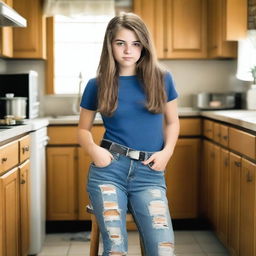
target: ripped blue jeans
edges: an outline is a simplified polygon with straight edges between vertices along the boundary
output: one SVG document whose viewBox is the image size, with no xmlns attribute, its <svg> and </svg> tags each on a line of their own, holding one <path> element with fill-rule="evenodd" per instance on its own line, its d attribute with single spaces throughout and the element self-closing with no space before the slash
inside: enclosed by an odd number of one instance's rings
<svg viewBox="0 0 256 256">
<path fill-rule="evenodd" d="M 166 188 L 164 171 L 156 171 L 136 160 L 133 160 L 126 156 L 111 152 L 114 158 L 108 166 L 104 167 L 97 167 L 92 163 L 89 169 L 87 190 L 89 194 L 90 199 L 99 227 L 103 242 L 104 251 L 102 256 L 117 255 L 128 255 L 128 246 L 126 224 L 126 214 L 128 209 L 132 213 L 142 239 L 146 256 L 174 256 L 174 236 L 166 194 Z"/>
</svg>

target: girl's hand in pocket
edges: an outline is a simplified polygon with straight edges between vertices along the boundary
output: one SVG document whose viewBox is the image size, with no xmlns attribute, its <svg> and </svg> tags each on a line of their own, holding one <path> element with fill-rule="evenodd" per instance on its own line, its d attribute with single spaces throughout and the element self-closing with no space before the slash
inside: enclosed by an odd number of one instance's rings
<svg viewBox="0 0 256 256">
<path fill-rule="evenodd" d="M 91 150 L 90 153 L 92 160 L 95 165 L 99 167 L 104 167 L 110 164 L 113 158 L 113 155 L 107 150 L 95 144 Z"/>
</svg>

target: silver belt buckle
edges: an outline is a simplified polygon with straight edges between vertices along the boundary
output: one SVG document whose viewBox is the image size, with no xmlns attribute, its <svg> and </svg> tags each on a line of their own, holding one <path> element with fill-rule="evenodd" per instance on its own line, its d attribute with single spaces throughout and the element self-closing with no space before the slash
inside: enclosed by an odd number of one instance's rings
<svg viewBox="0 0 256 256">
<path fill-rule="evenodd" d="M 139 159 L 140 155 L 140 151 L 129 151 L 127 155 L 131 158 L 137 160 Z"/>
</svg>

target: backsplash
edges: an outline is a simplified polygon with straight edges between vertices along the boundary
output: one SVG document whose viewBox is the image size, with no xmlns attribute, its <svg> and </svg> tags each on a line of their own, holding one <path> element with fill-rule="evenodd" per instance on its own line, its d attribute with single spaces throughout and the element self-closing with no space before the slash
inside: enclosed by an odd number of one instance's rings
<svg viewBox="0 0 256 256">
<path fill-rule="evenodd" d="M 178 103 L 180 107 L 192 107 L 192 94 L 204 91 L 209 92 L 240 91 L 245 91 L 247 88 L 246 84 L 235 77 L 237 65 L 236 60 L 165 60 L 159 62 L 168 70 L 172 73 L 179 96 Z M 0 72 L 16 72 L 34 70 L 38 72 L 39 85 L 40 105 L 41 106 L 40 115 L 69 115 L 74 114 L 74 104 L 76 104 L 76 96 L 46 95 L 44 93 L 45 73 L 44 75 L 45 62 L 41 60 L 0 60 Z"/>
</svg>

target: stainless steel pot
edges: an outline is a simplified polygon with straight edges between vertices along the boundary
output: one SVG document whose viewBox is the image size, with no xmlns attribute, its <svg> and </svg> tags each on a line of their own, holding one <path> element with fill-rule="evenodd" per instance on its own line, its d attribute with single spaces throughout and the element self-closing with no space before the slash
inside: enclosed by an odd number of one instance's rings
<svg viewBox="0 0 256 256">
<path fill-rule="evenodd" d="M 3 112 L 5 112 L 0 115 L 4 116 L 13 116 L 15 120 L 22 120 L 26 118 L 26 110 L 27 98 L 25 97 L 14 97 L 14 94 L 9 93 L 11 94 L 6 94 L 6 97 L 1 97 L 0 100 L 1 104 L 3 107 Z"/>
</svg>

